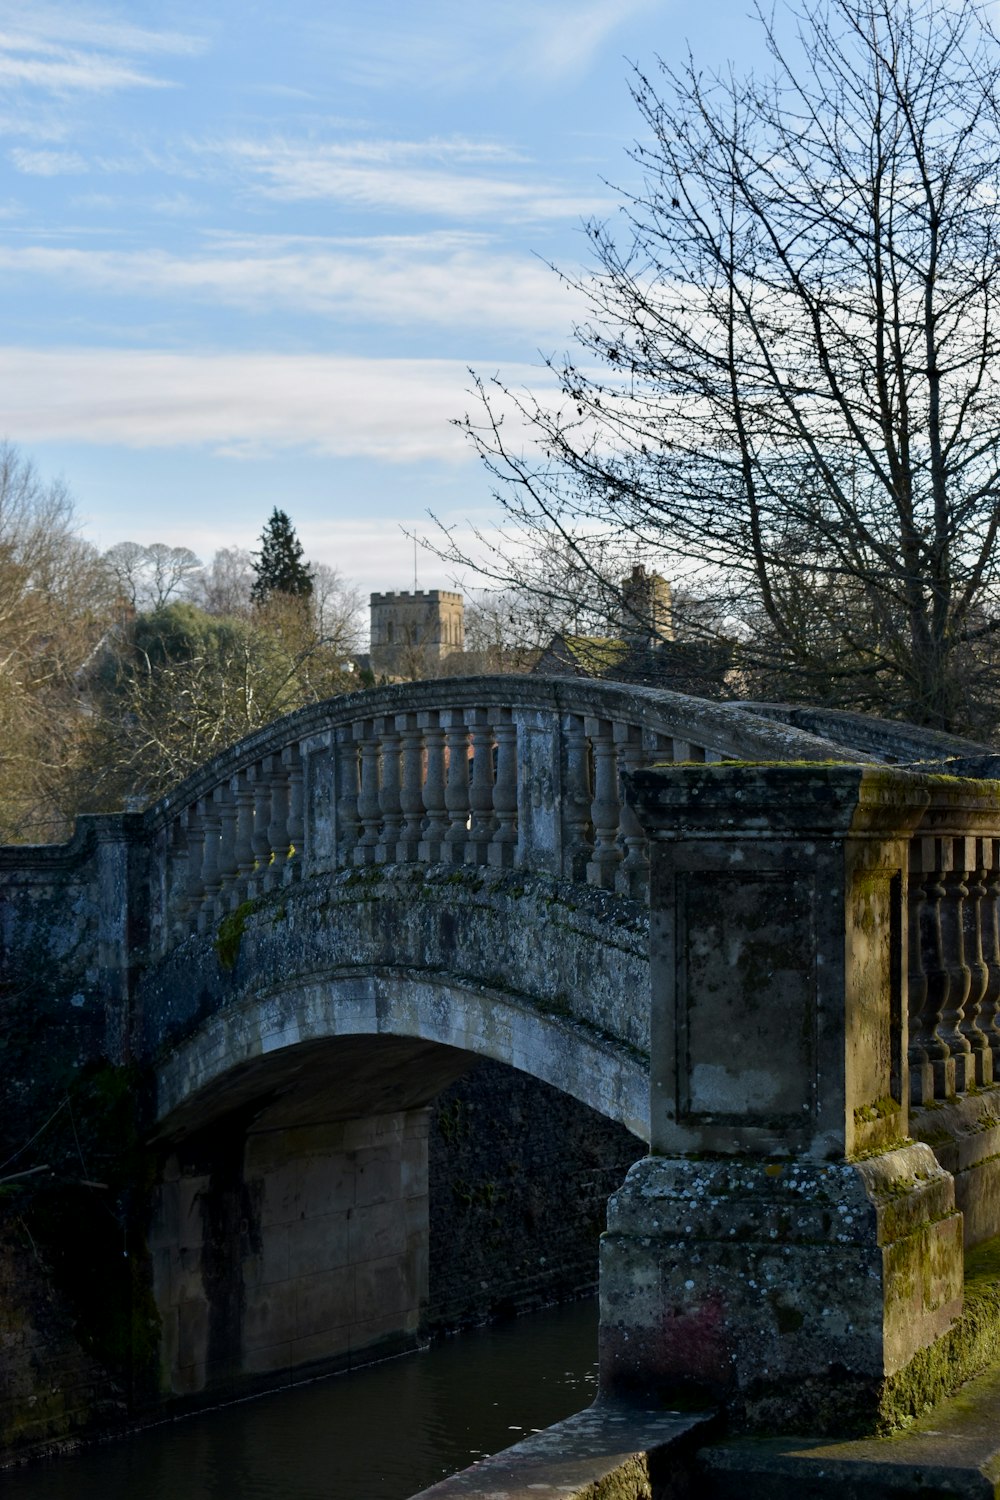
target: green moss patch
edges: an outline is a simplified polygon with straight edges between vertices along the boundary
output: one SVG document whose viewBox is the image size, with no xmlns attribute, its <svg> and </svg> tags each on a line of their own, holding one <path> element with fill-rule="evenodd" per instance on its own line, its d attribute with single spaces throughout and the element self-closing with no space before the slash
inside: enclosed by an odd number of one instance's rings
<svg viewBox="0 0 1000 1500">
<path fill-rule="evenodd" d="M 946 1335 L 929 1347 L 919 1351 L 904 1369 L 885 1382 L 879 1406 L 877 1432 L 884 1434 L 908 1425 L 919 1415 L 992 1364 L 1000 1363 L 1000 1236 L 973 1249 L 966 1257 L 965 1293 L 963 1311 Z"/>
<path fill-rule="evenodd" d="M 227 970 L 233 970 L 237 959 L 242 938 L 248 918 L 255 910 L 257 905 L 256 901 L 245 901 L 220 921 L 217 931 L 214 947 L 221 967 Z"/>
</svg>

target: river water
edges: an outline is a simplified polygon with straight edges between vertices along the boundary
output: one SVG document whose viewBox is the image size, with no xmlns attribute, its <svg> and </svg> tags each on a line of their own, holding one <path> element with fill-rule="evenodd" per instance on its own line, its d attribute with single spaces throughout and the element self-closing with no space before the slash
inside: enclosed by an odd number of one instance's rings
<svg viewBox="0 0 1000 1500">
<path fill-rule="evenodd" d="M 596 1393 L 597 1307 L 592 1300 L 540 1312 L 497 1326 L 466 1331 L 419 1351 L 381 1364 L 191 1416 L 71 1455 L 0 1475 L 4 1500 L 402 1500 L 462 1467 L 588 1405 Z"/>
</svg>

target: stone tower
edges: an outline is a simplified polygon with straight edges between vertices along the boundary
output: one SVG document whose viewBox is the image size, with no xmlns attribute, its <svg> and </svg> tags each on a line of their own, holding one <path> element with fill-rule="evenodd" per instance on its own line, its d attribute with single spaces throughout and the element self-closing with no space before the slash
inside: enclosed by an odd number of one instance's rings
<svg viewBox="0 0 1000 1500">
<path fill-rule="evenodd" d="M 464 602 L 462 593 L 439 590 L 373 593 L 370 597 L 370 667 L 376 676 L 416 677 L 435 674 L 437 664 L 451 653 L 464 650 Z"/>
<path fill-rule="evenodd" d="M 623 616 L 622 627 L 622 638 L 637 647 L 653 647 L 660 641 L 674 639 L 672 620 L 672 597 L 670 584 L 660 574 L 646 572 L 645 566 L 638 564 L 633 567 L 630 575 L 620 581 Z"/>
</svg>

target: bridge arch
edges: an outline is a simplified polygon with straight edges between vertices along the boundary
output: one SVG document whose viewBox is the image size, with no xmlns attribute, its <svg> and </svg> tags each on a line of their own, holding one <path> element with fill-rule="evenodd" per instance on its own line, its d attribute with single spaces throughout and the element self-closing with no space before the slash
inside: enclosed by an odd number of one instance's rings
<svg viewBox="0 0 1000 1500">
<path fill-rule="evenodd" d="M 587 1027 L 539 1010 L 530 1000 L 440 975 L 421 975 L 408 970 L 386 970 L 371 974 L 331 974 L 261 992 L 238 1007 L 215 1014 L 155 1067 L 156 1133 L 167 1138 L 203 1125 L 216 1115 L 268 1092 L 295 1067 L 299 1050 L 345 1039 L 402 1039 L 433 1044 L 456 1054 L 501 1062 L 557 1089 L 626 1128 L 640 1140 L 648 1140 L 648 1063 L 636 1051 Z M 431 1079 L 429 1098 L 413 1098 L 425 1104 L 436 1090 Z"/>
</svg>

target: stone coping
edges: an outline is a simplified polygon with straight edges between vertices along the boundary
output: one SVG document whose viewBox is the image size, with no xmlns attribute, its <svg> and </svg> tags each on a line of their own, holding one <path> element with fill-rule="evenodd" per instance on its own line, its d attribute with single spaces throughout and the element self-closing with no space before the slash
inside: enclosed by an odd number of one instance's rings
<svg viewBox="0 0 1000 1500">
<path fill-rule="evenodd" d="M 995 1366 L 902 1430 L 886 1437 L 839 1442 L 796 1439 L 740 1438 L 707 1447 L 698 1455 L 692 1492 L 705 1500 L 805 1500 L 897 1500 L 904 1496 L 995 1498 L 1000 1488 L 1000 1368 Z"/>
<path fill-rule="evenodd" d="M 659 1477 L 670 1467 L 688 1468 L 696 1447 L 710 1435 L 716 1414 L 709 1412 L 648 1411 L 598 1400 L 589 1408 L 426 1489 L 411 1500 L 539 1500 L 645 1500 L 662 1491 Z"/>
</svg>

